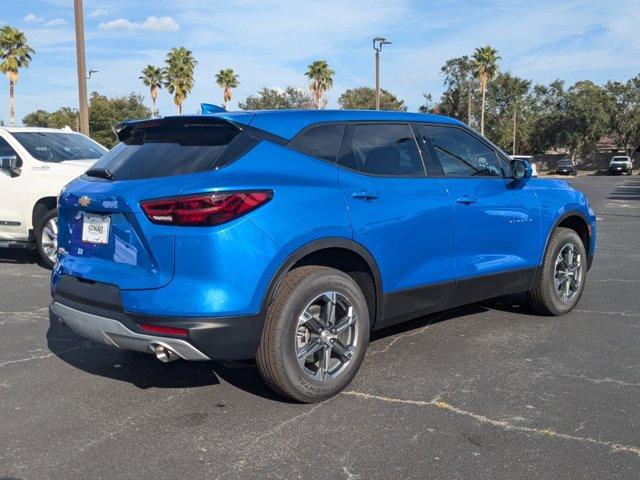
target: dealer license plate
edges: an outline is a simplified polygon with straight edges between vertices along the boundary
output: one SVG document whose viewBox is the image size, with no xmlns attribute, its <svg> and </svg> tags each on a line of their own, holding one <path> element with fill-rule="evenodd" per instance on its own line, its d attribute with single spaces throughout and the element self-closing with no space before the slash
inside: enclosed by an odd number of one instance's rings
<svg viewBox="0 0 640 480">
<path fill-rule="evenodd" d="M 109 243 L 110 217 L 106 216 L 85 213 L 83 217 L 82 232 L 82 241 L 86 243 L 105 245 Z"/>
</svg>

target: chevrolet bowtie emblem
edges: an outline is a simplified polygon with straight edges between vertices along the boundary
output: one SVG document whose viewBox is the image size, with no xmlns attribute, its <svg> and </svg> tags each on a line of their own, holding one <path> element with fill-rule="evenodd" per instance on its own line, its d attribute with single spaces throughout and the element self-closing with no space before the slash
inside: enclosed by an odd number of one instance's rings
<svg viewBox="0 0 640 480">
<path fill-rule="evenodd" d="M 78 204 L 83 207 L 87 207 L 91 202 L 91 199 L 87 196 L 83 196 L 78 200 Z"/>
</svg>

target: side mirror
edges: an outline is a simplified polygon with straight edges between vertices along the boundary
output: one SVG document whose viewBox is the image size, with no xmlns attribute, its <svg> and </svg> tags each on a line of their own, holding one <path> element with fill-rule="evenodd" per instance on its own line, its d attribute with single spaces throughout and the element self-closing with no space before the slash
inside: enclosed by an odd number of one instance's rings
<svg viewBox="0 0 640 480">
<path fill-rule="evenodd" d="M 0 156 L 0 168 L 3 169 L 13 171 L 17 170 L 21 166 L 18 157 L 15 155 L 10 155 L 8 156 Z"/>
<path fill-rule="evenodd" d="M 530 163 L 526 160 L 521 159 L 517 159 L 512 161 L 512 178 L 517 180 L 521 180 L 531 178 L 533 173 L 533 169 Z"/>
</svg>

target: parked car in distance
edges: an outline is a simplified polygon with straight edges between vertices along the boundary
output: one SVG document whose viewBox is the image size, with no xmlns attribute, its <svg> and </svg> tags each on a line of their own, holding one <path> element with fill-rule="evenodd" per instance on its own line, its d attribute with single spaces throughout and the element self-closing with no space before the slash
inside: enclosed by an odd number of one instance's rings
<svg viewBox="0 0 640 480">
<path fill-rule="evenodd" d="M 536 165 L 533 161 L 533 156 L 525 155 L 510 155 L 511 160 L 522 160 L 527 161 L 531 165 L 532 171 L 532 177 L 538 177 L 538 174 Z"/>
<path fill-rule="evenodd" d="M 159 360 L 226 360 L 254 358 L 266 383 L 279 393 L 302 402 L 316 402 L 337 394 L 353 379 L 366 353 L 370 332 L 434 312 L 510 293 L 527 292 L 532 307 L 546 315 L 561 315 L 573 309 L 581 297 L 594 253 L 596 234 L 595 216 L 585 196 L 564 181 L 549 179 L 530 181 L 531 167 L 527 161 L 510 159 L 498 148 L 457 120 L 438 115 L 377 111 L 278 111 L 232 112 L 125 122 L 115 128 L 121 142 L 82 176 L 65 187 L 59 199 L 59 258 L 52 275 L 52 311 L 78 335 L 118 348 L 154 353 Z"/>
<path fill-rule="evenodd" d="M 609 168 L 608 171 L 609 175 L 614 175 L 623 174 L 632 175 L 633 167 L 632 159 L 628 156 L 613 156 L 609 164 Z"/>
<path fill-rule="evenodd" d="M 25 127 L 0 127 L 0 247 L 19 248 L 37 248 L 44 264 L 50 267 L 55 263 L 57 245 L 57 197 L 63 186 L 86 171 L 107 149 L 85 136 L 68 129 L 56 129 Z"/>
<path fill-rule="evenodd" d="M 570 175 L 577 176 L 577 165 L 571 158 L 565 158 L 558 161 L 556 169 L 557 174 L 566 175 Z"/>
</svg>

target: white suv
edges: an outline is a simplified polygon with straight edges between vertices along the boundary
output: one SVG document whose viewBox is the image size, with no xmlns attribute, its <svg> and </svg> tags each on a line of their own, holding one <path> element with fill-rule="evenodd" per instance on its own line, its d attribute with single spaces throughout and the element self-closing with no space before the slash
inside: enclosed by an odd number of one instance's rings
<svg viewBox="0 0 640 480">
<path fill-rule="evenodd" d="M 74 132 L 67 128 L 62 130 L 26 127 L 0 127 L 0 247 L 15 247 L 30 248 L 36 246 L 42 259 L 50 267 L 55 261 L 57 246 L 57 197 L 64 186 L 76 177 L 82 174 L 99 158 L 108 151 L 104 147 L 83 135 Z"/>
<path fill-rule="evenodd" d="M 609 175 L 623 174 L 632 175 L 633 168 L 633 164 L 632 159 L 628 156 L 615 156 L 610 160 L 609 167 Z"/>
</svg>

